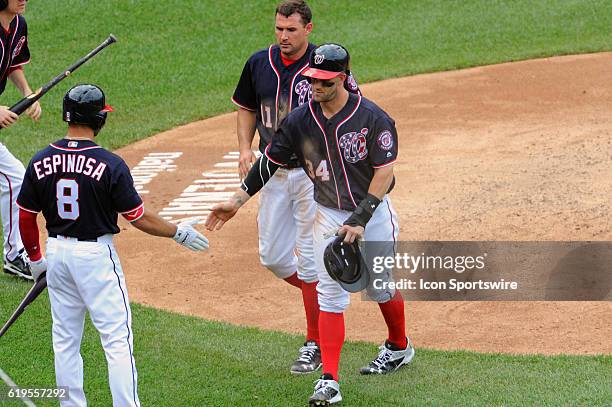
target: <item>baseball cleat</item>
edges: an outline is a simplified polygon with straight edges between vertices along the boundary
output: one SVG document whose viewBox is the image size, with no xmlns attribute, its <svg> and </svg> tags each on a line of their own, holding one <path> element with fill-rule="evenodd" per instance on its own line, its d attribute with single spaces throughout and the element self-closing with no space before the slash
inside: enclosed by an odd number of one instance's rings
<svg viewBox="0 0 612 407">
<path fill-rule="evenodd" d="M 24 248 L 18 254 L 14 260 L 9 260 L 5 257 L 4 266 L 4 271 L 5 273 L 20 277 L 29 280 L 33 280 L 33 279 L 29 265 L 29 260 Z"/>
<path fill-rule="evenodd" d="M 299 349 L 300 355 L 290 368 L 290 372 L 293 374 L 309 374 L 318 370 L 322 365 L 320 347 L 313 341 L 308 341 Z"/>
<path fill-rule="evenodd" d="M 408 345 L 406 349 L 400 350 L 394 350 L 392 345 L 390 345 L 386 340 L 384 345 L 380 346 L 380 351 L 377 357 L 367 366 L 360 369 L 360 373 L 364 375 L 377 374 L 387 374 L 395 371 L 407 364 L 411 362 L 415 354 L 415 351 L 409 339 L 408 340 Z"/>
<path fill-rule="evenodd" d="M 320 406 L 328 406 L 340 402 L 342 399 L 339 388 L 338 382 L 334 380 L 331 374 L 326 373 L 322 375 L 320 379 L 316 381 L 314 392 L 309 399 L 309 407 Z"/>
</svg>

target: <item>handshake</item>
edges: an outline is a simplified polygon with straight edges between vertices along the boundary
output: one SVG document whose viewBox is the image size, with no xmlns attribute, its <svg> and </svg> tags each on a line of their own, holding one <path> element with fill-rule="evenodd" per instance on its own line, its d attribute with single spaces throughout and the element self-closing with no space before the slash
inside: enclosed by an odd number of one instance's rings
<svg viewBox="0 0 612 407">
<path fill-rule="evenodd" d="M 208 249 L 209 246 L 209 242 L 207 238 L 199 232 L 193 228 L 193 225 L 198 223 L 197 219 L 190 221 L 182 222 L 177 225 L 177 230 L 173 238 L 177 243 L 190 249 L 194 251 L 202 251 Z"/>
<path fill-rule="evenodd" d="M 209 248 L 209 242 L 207 238 L 199 232 L 193 228 L 194 224 L 198 223 L 197 219 L 180 223 L 177 225 L 177 229 L 173 239 L 175 241 L 179 244 L 186 247 L 191 250 L 196 251 L 202 251 Z M 43 257 L 36 261 L 30 261 L 29 267 L 32 275 L 35 281 L 38 281 L 43 272 L 47 271 L 47 262 L 45 257 Z"/>
</svg>

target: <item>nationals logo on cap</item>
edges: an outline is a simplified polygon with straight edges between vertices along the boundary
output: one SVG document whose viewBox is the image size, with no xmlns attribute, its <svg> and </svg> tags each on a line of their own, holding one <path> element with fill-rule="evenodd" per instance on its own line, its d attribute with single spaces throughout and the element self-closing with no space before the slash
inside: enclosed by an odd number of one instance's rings
<svg viewBox="0 0 612 407">
<path fill-rule="evenodd" d="M 314 60 L 315 64 L 319 65 L 320 64 L 324 61 L 325 58 L 324 55 L 320 54 L 318 54 L 314 56 Z"/>
</svg>

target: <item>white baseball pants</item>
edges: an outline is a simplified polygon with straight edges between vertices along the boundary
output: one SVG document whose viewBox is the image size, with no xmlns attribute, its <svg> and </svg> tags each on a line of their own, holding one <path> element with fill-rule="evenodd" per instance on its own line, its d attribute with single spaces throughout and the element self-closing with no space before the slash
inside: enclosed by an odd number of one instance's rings
<svg viewBox="0 0 612 407">
<path fill-rule="evenodd" d="M 14 260 L 18 253 L 23 247 L 20 236 L 19 229 L 19 209 L 16 204 L 16 200 L 21 188 L 22 183 L 25 172 L 24 166 L 4 145 L 0 143 L 0 210 L 2 221 L 4 244 L 3 243 L 4 257 L 10 260 Z"/>
<path fill-rule="evenodd" d="M 300 280 L 310 283 L 317 281 L 317 273 L 314 259 L 313 242 L 313 224 L 316 210 L 316 206 L 313 195 L 313 184 L 302 168 L 288 169 L 279 168 L 260 192 L 258 218 L 260 263 L 273 272 L 278 278 L 285 279 L 297 271 Z"/>
<path fill-rule="evenodd" d="M 350 302 L 350 293 L 346 291 L 330 277 L 325 268 L 323 259 L 324 251 L 328 244 L 335 239 L 335 235 L 325 239 L 324 234 L 341 227 L 345 220 L 350 216 L 352 212 L 329 208 L 317 204 L 317 214 L 315 218 L 314 229 L 315 258 L 319 281 L 317 288 L 320 310 L 326 312 L 341 313 L 347 308 Z M 365 228 L 364 237 L 365 241 L 382 242 L 392 241 L 396 243 L 399 232 L 399 227 L 396 213 L 389 198 L 385 196 Z M 366 289 L 367 295 L 376 302 L 383 303 L 392 299 L 395 294 L 394 290 L 388 289 L 375 289 L 371 283 Z M 383 282 L 392 282 L 392 272 L 389 270 L 375 276 Z M 391 245 L 384 245 L 383 249 L 387 253 L 377 253 L 377 255 L 388 256 L 394 256 L 395 244 Z"/>
<path fill-rule="evenodd" d="M 71 238 L 58 237 L 48 239 L 46 252 L 48 263 L 47 279 L 53 322 L 52 332 L 57 386 L 68 386 L 70 400 L 61 402 L 61 407 L 82 407 L 87 406 L 86 398 L 83 390 L 83 363 L 80 353 L 80 347 L 84 325 L 85 312 L 88 311 L 92 322 L 99 333 L 107 361 L 109 382 L 113 400 L 113 406 L 118 407 L 140 406 L 137 390 L 137 374 L 133 353 L 133 332 L 131 326 L 131 314 L 125 281 L 119 259 L 112 242 L 112 235 L 104 235 L 95 242 L 84 242 Z"/>
</svg>

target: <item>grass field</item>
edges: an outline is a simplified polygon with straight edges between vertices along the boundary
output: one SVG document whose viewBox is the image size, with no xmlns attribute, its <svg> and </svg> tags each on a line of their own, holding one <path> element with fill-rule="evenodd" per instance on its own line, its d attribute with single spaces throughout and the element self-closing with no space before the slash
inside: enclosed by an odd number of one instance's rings
<svg viewBox="0 0 612 407">
<path fill-rule="evenodd" d="M 133 306 L 136 363 L 139 370 L 139 391 L 142 405 L 154 406 L 303 406 L 312 389 L 313 376 L 293 377 L 287 372 L 301 339 L 295 336 L 240 327 L 188 317 L 140 306 Z M 612 356 L 572 357 L 512 356 L 458 352 L 446 352 L 418 349 L 413 365 L 387 377 L 361 377 L 357 372 L 358 368 L 377 353 L 376 345 L 363 343 L 349 343 L 344 347 L 341 371 L 345 405 L 351 406 L 468 405 L 541 405 L 558 406 L 564 405 L 603 406 L 612 398 L 610 375 L 612 371 Z M 0 367 L 23 387 L 52 387 L 54 383 L 48 298 L 45 292 L 0 341 Z M 97 335 L 88 321 L 82 348 L 85 367 L 85 385 L 91 406 L 107 406 L 111 404 L 107 383 L 105 361 Z M 28 284 L 1 276 L 0 281 L 4 294 L 0 302 L 0 320 L 6 319 L 17 301 L 28 290 Z"/>
<path fill-rule="evenodd" d="M 44 117 L 34 125 L 27 118 L 12 128 L 0 131 L 0 141 L 26 162 L 34 151 L 65 133 L 61 117 L 61 97 L 68 87 L 79 82 L 94 82 L 103 86 L 116 109 L 98 142 L 112 149 L 180 124 L 232 110 L 229 98 L 247 56 L 273 41 L 273 10 L 277 1 L 248 1 L 176 0 L 161 2 L 150 0 L 107 0 L 103 2 L 46 0 L 27 4 L 32 62 L 25 70 L 33 88 L 43 84 L 114 32 L 120 42 L 110 47 L 47 95 L 43 101 Z M 324 1 L 312 0 L 315 25 L 312 42 L 335 41 L 345 44 L 352 53 L 353 69 L 360 82 L 412 74 L 560 54 L 612 50 L 612 3 L 608 1 L 508 1 Z M 301 339 L 294 336 L 231 326 L 134 306 L 135 349 L 143 405 L 159 406 L 302 405 L 312 389 L 313 377 L 289 377 L 287 370 Z M 356 368 L 376 354 L 376 345 L 350 342 L 344 349 L 341 373 L 346 406 L 461 405 L 607 405 L 612 398 L 612 357 L 519 357 L 419 350 L 414 365 L 395 375 L 383 378 L 358 377 Z M 0 366 L 22 387 L 50 387 L 54 382 L 48 300 L 45 293 L 0 341 Z M 88 322 L 83 348 L 87 392 L 92 406 L 110 404 L 105 364 L 99 341 Z M 1 275 L 0 280 L 0 321 L 6 320 L 30 285 Z M 0 103 L 11 105 L 18 97 L 10 85 Z"/>
<path fill-rule="evenodd" d="M 0 139 L 24 162 L 44 144 L 63 135 L 64 127 L 61 121 L 61 97 L 72 84 L 89 81 L 99 84 L 107 91 L 109 100 L 116 109 L 100 140 L 104 146 L 116 148 L 168 128 L 233 109 L 229 100 L 245 61 L 252 52 L 273 42 L 275 0 L 257 1 L 170 0 L 162 2 L 150 0 L 106 0 L 95 5 L 89 0 L 48 0 L 29 3 L 27 13 L 32 61 L 25 70 L 33 87 L 41 86 L 112 33 L 120 40 L 62 83 L 43 100 L 44 115 L 40 123 L 34 125 L 27 119 L 13 128 L 0 132 Z M 347 46 L 352 55 L 352 68 L 358 80 L 363 82 L 424 72 L 443 70 L 551 55 L 599 51 L 612 48 L 612 3 L 605 0 L 492 1 L 488 0 L 451 1 L 355 0 L 351 1 L 313 0 L 314 27 L 312 42 L 337 41 Z M 0 102 L 9 105 L 18 98 L 10 85 Z"/>
</svg>

